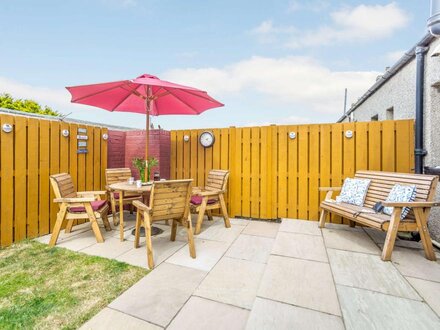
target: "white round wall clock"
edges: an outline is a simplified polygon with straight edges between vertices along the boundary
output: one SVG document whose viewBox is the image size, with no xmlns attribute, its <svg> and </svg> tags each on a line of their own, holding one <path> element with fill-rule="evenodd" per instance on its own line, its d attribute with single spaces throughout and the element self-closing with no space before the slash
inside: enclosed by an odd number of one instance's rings
<svg viewBox="0 0 440 330">
<path fill-rule="evenodd" d="M 215 138 L 212 132 L 207 131 L 200 133 L 199 141 L 202 146 L 206 148 L 210 147 L 214 144 Z"/>
</svg>

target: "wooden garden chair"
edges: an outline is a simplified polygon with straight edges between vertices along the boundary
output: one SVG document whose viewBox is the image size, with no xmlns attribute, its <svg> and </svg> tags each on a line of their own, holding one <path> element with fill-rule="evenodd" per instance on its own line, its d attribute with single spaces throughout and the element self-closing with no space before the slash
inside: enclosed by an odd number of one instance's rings
<svg viewBox="0 0 440 330">
<path fill-rule="evenodd" d="M 59 204 L 59 210 L 49 245 L 53 247 L 56 243 L 64 220 L 68 220 L 65 230 L 66 233 L 70 233 L 73 226 L 74 220 L 83 219 L 88 219 L 91 223 L 92 229 L 96 237 L 98 244 L 104 241 L 96 219 L 102 219 L 106 230 L 110 232 L 111 228 L 107 216 L 109 207 L 106 200 L 101 200 L 100 195 L 105 195 L 107 191 L 94 191 L 76 192 L 70 175 L 66 173 L 51 175 L 50 180 L 55 196 L 54 202 Z"/>
<path fill-rule="evenodd" d="M 106 186 L 108 192 L 113 218 L 113 222 L 116 227 L 119 223 L 119 219 L 116 215 L 116 207 L 119 203 L 119 192 L 116 192 L 109 188 L 109 185 L 116 183 L 123 182 L 127 182 L 130 177 L 132 177 L 132 173 L 130 168 L 110 168 L 105 170 Z M 133 201 L 138 200 L 142 201 L 142 195 L 134 193 L 124 193 L 123 197 L 123 204 L 126 205 L 126 204 L 130 205 L 130 213 L 133 213 L 132 205 Z M 118 210 L 121 212 L 122 210 Z"/>
<path fill-rule="evenodd" d="M 148 206 L 139 201 L 133 201 L 133 205 L 137 208 L 136 219 L 134 248 L 139 248 L 139 233 L 141 225 L 145 227 L 145 232 L 147 253 L 148 265 L 151 270 L 154 266 L 153 250 L 151 239 L 151 227 L 154 222 L 166 220 L 172 220 L 171 241 L 175 241 L 177 228 L 178 224 L 184 225 L 187 231 L 190 254 L 192 258 L 196 257 L 192 228 L 191 217 L 189 207 L 189 203 L 191 195 L 191 186 L 192 180 L 172 180 L 166 181 L 154 182 L 150 195 L 150 201 Z"/>
<path fill-rule="evenodd" d="M 211 170 L 208 175 L 207 181 L 204 188 L 194 187 L 192 191 L 192 195 L 190 203 L 191 211 L 193 213 L 197 213 L 198 215 L 195 231 L 196 235 L 200 233 L 203 220 L 206 211 L 209 220 L 212 220 L 212 216 L 211 211 L 215 209 L 220 209 L 227 229 L 231 227 L 224 197 L 227 187 L 229 171 L 225 170 Z"/>
</svg>

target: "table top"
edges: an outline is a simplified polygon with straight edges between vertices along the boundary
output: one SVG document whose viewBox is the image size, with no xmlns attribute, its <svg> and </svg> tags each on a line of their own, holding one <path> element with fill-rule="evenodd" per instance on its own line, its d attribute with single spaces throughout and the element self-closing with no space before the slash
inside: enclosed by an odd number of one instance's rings
<svg viewBox="0 0 440 330">
<path fill-rule="evenodd" d="M 129 184 L 128 182 L 121 182 L 117 183 L 111 184 L 109 186 L 110 189 L 118 191 L 137 192 L 147 192 L 151 191 L 152 185 L 153 184 L 142 185 L 144 186 L 138 187 L 137 188 L 136 183 L 132 184 Z"/>
</svg>

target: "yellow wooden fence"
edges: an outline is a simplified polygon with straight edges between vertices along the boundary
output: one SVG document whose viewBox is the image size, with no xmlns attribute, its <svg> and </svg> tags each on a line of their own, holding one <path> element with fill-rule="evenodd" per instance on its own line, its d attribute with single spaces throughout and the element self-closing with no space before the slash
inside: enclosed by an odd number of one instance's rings
<svg viewBox="0 0 440 330">
<path fill-rule="evenodd" d="M 49 180 L 49 175 L 62 172 L 67 172 L 71 174 L 74 184 L 79 191 L 90 190 L 101 190 L 104 186 L 104 170 L 107 165 L 107 143 L 101 136 L 108 132 L 106 128 L 17 116 L 0 114 L 0 121 L 0 219 L 0 246 L 7 246 L 18 240 L 40 236 L 51 232 L 56 219 L 58 208 L 52 201 L 54 197 Z M 79 127 L 86 129 L 87 133 L 78 133 L 88 136 L 87 145 L 88 153 L 77 154 L 78 146 L 77 136 Z M 9 124 L 13 126 L 12 132 L 7 133 L 2 130 L 3 124 Z M 63 130 L 69 130 L 69 137 L 62 136 Z"/>
<path fill-rule="evenodd" d="M 413 120 L 400 120 L 394 121 L 302 125 L 209 129 L 215 135 L 215 144 L 210 148 L 203 148 L 197 140 L 204 130 L 179 130 L 171 132 L 171 177 L 176 179 L 185 178 L 194 178 L 194 185 L 203 186 L 209 170 L 215 168 L 230 169 L 228 208 L 231 216 L 237 216 L 262 219 L 293 218 L 317 220 L 320 202 L 325 194 L 318 191 L 318 186 L 341 186 L 345 177 L 353 176 L 356 170 L 365 169 L 404 172 L 411 172 L 413 165 Z M 332 222 L 340 222 L 340 218 L 333 218 Z M 295 133 L 295 138 L 290 138 L 289 133 Z M 352 138 L 346 137 L 351 130 Z M 184 136 L 190 137 L 186 143 Z"/>
</svg>

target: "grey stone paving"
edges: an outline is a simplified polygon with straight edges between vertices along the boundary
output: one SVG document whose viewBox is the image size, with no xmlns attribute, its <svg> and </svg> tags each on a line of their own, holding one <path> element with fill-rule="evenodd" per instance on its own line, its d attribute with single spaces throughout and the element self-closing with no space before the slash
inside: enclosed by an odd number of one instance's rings
<svg viewBox="0 0 440 330">
<path fill-rule="evenodd" d="M 178 228 L 176 242 L 169 241 L 170 227 L 165 224 L 156 224 L 165 232 L 152 239 L 156 267 L 153 271 L 130 288 L 84 325 L 81 329 L 163 329 L 390 329 L 440 329 L 440 261 L 432 262 L 425 259 L 419 243 L 398 240 L 391 262 L 381 262 L 380 253 L 385 236 L 382 232 L 371 229 L 328 224 L 322 231 L 315 222 L 284 218 L 281 223 L 231 219 L 232 229 L 225 228 L 223 219 L 214 217 L 214 221 L 203 221 L 201 234 L 195 237 L 197 259 L 190 259 L 185 229 Z M 145 241 L 141 239 L 141 247 L 134 250 L 131 232 L 134 226 L 134 214 L 125 214 L 125 241 L 120 243 L 118 228 L 110 232 L 101 230 L 106 240 L 103 244 L 97 244 L 88 223 L 75 227 L 71 234 L 61 233 L 58 246 L 89 254 L 112 258 L 138 266 L 147 268 Z M 49 235 L 36 239 L 44 243 L 49 242 Z"/>
</svg>

